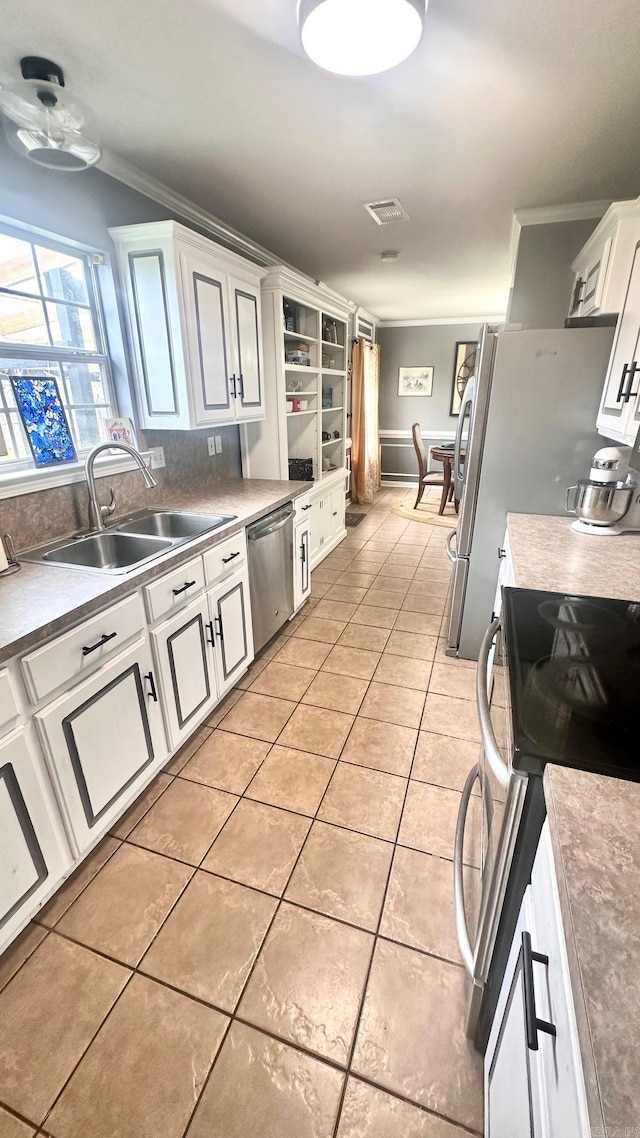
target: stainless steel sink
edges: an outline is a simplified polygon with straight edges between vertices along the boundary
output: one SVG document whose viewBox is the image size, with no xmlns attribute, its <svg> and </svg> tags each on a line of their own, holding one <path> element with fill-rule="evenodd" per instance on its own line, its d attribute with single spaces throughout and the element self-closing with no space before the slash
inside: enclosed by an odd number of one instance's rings
<svg viewBox="0 0 640 1138">
<path fill-rule="evenodd" d="M 171 548 L 173 542 L 150 536 L 142 536 L 108 531 L 86 537 L 70 543 L 50 549 L 41 556 L 40 560 L 56 564 L 112 572 L 116 572 L 136 567 L 145 561 Z"/>
<path fill-rule="evenodd" d="M 97 570 L 109 573 L 125 573 L 171 549 L 235 520 L 235 515 L 202 514 L 168 510 L 145 510 L 134 513 L 99 532 L 64 539 L 20 553 L 20 561 L 45 563 L 83 570 Z"/>
<path fill-rule="evenodd" d="M 173 511 L 149 511 L 142 515 L 137 515 L 117 523 L 114 528 L 117 532 L 130 534 L 147 535 L 168 539 L 172 542 L 186 540 L 200 535 L 220 527 L 229 521 L 234 520 L 234 516 L 226 515 L 213 515 Z"/>
</svg>

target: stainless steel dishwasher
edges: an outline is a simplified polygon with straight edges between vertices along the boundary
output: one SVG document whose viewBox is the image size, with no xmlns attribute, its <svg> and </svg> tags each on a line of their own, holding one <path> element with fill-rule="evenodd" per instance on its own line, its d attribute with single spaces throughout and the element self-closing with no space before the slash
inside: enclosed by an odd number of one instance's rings
<svg viewBox="0 0 640 1138">
<path fill-rule="evenodd" d="M 269 641 L 293 613 L 293 506 L 289 504 L 272 512 L 247 528 L 250 593 L 252 615 L 254 648 L 256 652 Z"/>
</svg>

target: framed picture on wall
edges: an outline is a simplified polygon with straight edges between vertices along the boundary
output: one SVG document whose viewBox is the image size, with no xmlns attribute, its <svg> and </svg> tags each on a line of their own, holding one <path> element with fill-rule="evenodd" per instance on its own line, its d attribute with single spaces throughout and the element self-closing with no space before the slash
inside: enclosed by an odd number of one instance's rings
<svg viewBox="0 0 640 1138">
<path fill-rule="evenodd" d="M 434 370 L 433 366 L 400 367 L 398 374 L 398 396 L 432 396 Z"/>
<path fill-rule="evenodd" d="M 462 398 L 468 379 L 474 374 L 478 349 L 478 341 L 462 341 L 456 342 L 455 349 L 452 388 L 450 415 L 455 416 L 459 415 Z"/>
</svg>

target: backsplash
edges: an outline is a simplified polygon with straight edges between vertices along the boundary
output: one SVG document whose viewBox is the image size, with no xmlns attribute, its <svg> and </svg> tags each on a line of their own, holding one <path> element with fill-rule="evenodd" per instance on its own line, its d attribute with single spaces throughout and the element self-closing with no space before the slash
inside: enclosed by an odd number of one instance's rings
<svg viewBox="0 0 640 1138">
<path fill-rule="evenodd" d="M 108 490 L 112 485 L 116 499 L 116 517 L 137 509 L 163 505 L 163 491 L 167 488 L 179 493 L 211 483 L 241 477 L 239 428 L 215 426 L 199 431 L 138 431 L 138 441 L 141 451 L 162 445 L 165 456 L 165 467 L 154 471 L 158 484 L 154 489 L 146 489 L 138 470 L 98 478 L 99 500 L 108 501 Z M 83 481 L 68 485 L 6 499 L 0 503 L 0 532 L 11 534 L 17 551 L 87 527 L 87 484 Z M 222 452 L 214 457 L 208 456 L 207 439 L 213 433 L 222 437 Z"/>
</svg>

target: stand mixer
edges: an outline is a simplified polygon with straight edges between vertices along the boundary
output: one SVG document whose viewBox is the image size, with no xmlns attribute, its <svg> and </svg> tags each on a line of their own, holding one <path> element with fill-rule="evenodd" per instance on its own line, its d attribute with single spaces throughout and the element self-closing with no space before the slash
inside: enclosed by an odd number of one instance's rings
<svg viewBox="0 0 640 1138">
<path fill-rule="evenodd" d="M 640 488 L 635 475 L 628 470 L 628 465 L 621 450 L 616 447 L 606 447 L 595 453 L 589 479 L 579 480 L 577 484 L 568 488 L 566 503 L 567 512 L 577 514 L 577 520 L 571 523 L 571 528 L 578 533 L 594 536 L 618 536 L 626 532 L 640 531 Z M 572 491 L 576 492 L 571 505 L 570 498 Z"/>
</svg>

